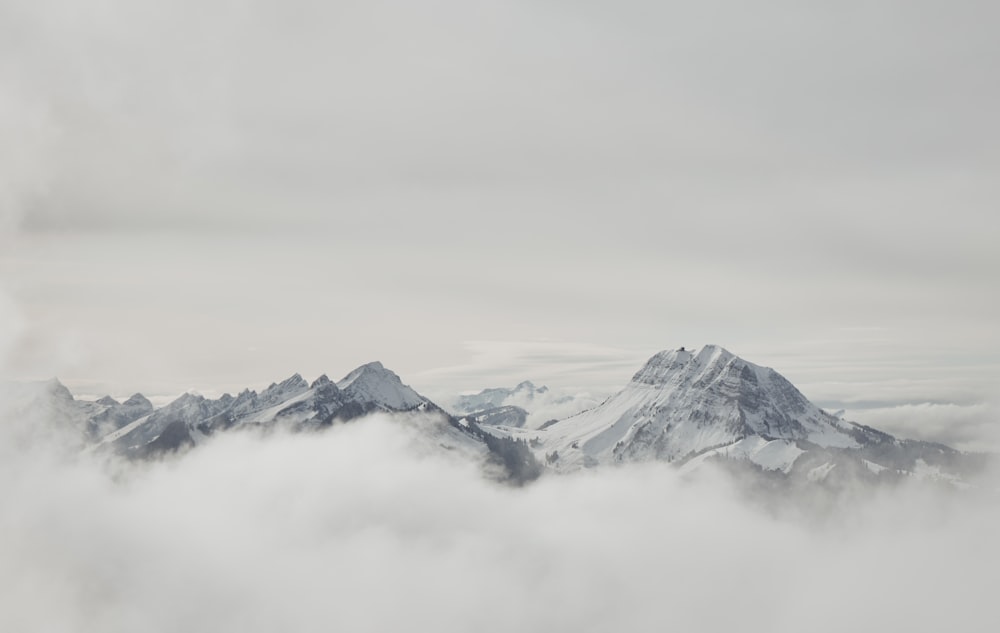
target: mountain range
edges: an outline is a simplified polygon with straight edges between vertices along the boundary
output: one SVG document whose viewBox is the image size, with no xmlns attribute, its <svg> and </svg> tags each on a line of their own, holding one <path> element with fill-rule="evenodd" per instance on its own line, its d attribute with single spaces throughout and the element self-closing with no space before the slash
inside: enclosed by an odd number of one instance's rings
<svg viewBox="0 0 1000 633">
<path fill-rule="evenodd" d="M 95 401 L 78 401 L 58 380 L 45 383 L 41 389 L 22 391 L 19 410 L 40 413 L 77 432 L 90 451 L 107 451 L 138 460 L 190 449 L 216 434 L 241 429 L 315 431 L 377 412 L 413 421 L 440 447 L 462 450 L 504 470 L 503 478 L 522 483 L 548 470 L 559 472 L 634 462 L 665 461 L 689 472 L 714 461 L 782 480 L 834 486 L 857 481 L 890 482 L 914 479 L 964 487 L 990 462 L 987 455 L 964 453 L 939 444 L 897 438 L 876 429 L 844 420 L 817 407 L 775 370 L 755 365 L 716 345 L 707 345 L 698 350 L 666 350 L 651 357 L 620 392 L 573 415 L 526 425 L 533 402 L 574 404 L 526 380 L 512 389 L 495 388 L 457 398 L 448 412 L 403 383 L 399 376 L 376 361 L 360 366 L 335 383 L 324 375 L 310 383 L 296 374 L 259 392 L 248 390 L 214 399 L 187 393 L 157 410 L 141 393 L 120 402 L 108 396 Z"/>
<path fill-rule="evenodd" d="M 871 427 L 847 421 L 816 406 L 776 370 L 755 365 L 716 345 L 707 345 L 696 351 L 681 349 L 660 352 L 648 360 L 623 389 L 595 407 L 532 431 L 492 426 L 490 431 L 523 440 L 538 448 L 550 468 L 562 471 L 627 462 L 666 461 L 690 471 L 706 462 L 725 460 L 786 478 L 814 482 L 886 481 L 912 478 L 963 485 L 985 467 L 986 456 L 961 452 L 941 444 L 897 438 Z"/>
<path fill-rule="evenodd" d="M 450 403 L 447 410 L 459 415 L 473 416 L 478 422 L 491 426 L 505 426 L 535 428 L 547 422 L 569 416 L 596 405 L 600 402 L 586 394 L 568 394 L 556 393 L 545 386 L 538 386 L 526 379 L 512 388 L 497 387 L 485 389 L 477 393 L 460 395 Z"/>
</svg>

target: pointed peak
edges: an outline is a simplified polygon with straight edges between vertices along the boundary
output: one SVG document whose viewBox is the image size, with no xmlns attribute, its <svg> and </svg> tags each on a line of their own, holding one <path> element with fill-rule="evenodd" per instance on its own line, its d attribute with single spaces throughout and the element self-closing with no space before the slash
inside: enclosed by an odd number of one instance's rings
<svg viewBox="0 0 1000 633">
<path fill-rule="evenodd" d="M 120 403 L 115 399 L 109 395 L 105 395 L 94 402 L 106 406 L 118 406 Z"/>
<path fill-rule="evenodd" d="M 727 361 L 737 356 L 720 346 L 713 344 L 709 344 L 702 347 L 697 354 L 697 358 L 700 360 L 718 360 Z"/>
<path fill-rule="evenodd" d="M 332 382 L 326 374 L 323 374 L 316 379 L 310 386 L 311 389 L 314 389 L 318 387 L 323 386 L 330 384 L 334 384 Z"/>
<path fill-rule="evenodd" d="M 643 367 L 632 377 L 632 383 L 661 384 L 670 376 L 681 370 L 690 371 L 702 369 L 709 366 L 727 363 L 738 357 L 719 345 L 708 344 L 697 350 L 688 349 L 684 346 L 674 349 L 661 351 L 650 358 Z"/>
<path fill-rule="evenodd" d="M 665 374 L 684 366 L 693 358 L 693 354 L 682 347 L 675 350 L 665 350 L 654 354 L 632 378 L 632 382 L 637 383 L 655 384 L 661 381 Z"/>
<path fill-rule="evenodd" d="M 258 395 L 255 391 L 248 388 L 245 388 L 237 394 L 233 402 L 233 406 L 246 406 L 250 403 L 256 401 Z"/>
<path fill-rule="evenodd" d="M 390 370 L 386 369 L 384 365 L 378 361 L 375 361 L 361 365 L 345 376 L 340 382 L 339 380 L 337 384 L 342 390 L 352 384 L 362 376 L 381 376 L 390 379 L 400 380 L 398 376 Z"/>
<path fill-rule="evenodd" d="M 185 406 L 191 403 L 203 401 L 205 399 L 202 395 L 191 392 L 186 392 L 167 405 L 169 407 L 180 407 Z"/>
<path fill-rule="evenodd" d="M 383 408 L 394 410 L 410 410 L 426 402 L 421 396 L 403 383 L 399 376 L 376 361 L 358 367 L 335 385 L 342 390 L 352 398 L 360 402 L 375 404 Z"/>
<path fill-rule="evenodd" d="M 308 383 L 304 379 L 299 373 L 294 373 L 293 375 L 278 384 L 278 386 L 308 386 Z"/>
<path fill-rule="evenodd" d="M 366 363 L 358 367 L 355 371 L 363 370 L 370 372 L 386 372 L 393 373 L 388 371 L 385 366 L 379 361 L 371 361 L 373 362 Z"/>
<path fill-rule="evenodd" d="M 152 403 L 141 393 L 135 393 L 126 400 L 123 404 L 127 406 L 135 406 L 152 407 Z"/>
<path fill-rule="evenodd" d="M 291 391 L 303 391 L 309 388 L 309 385 L 299 373 L 296 373 L 291 376 L 278 383 L 273 383 L 266 388 L 261 394 L 262 397 L 268 397 L 278 393 L 283 393 Z"/>
<path fill-rule="evenodd" d="M 503 390 L 507 391 L 509 395 L 522 395 L 526 394 L 529 398 L 534 398 L 534 396 L 547 393 L 549 390 L 547 386 L 538 386 L 529 380 L 525 380 L 516 385 L 512 390 Z"/>
</svg>

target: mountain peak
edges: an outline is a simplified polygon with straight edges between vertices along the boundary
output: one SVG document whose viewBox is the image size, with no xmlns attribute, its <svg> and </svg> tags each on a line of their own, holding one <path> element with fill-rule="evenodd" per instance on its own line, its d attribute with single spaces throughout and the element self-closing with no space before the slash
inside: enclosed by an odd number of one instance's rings
<svg viewBox="0 0 1000 633">
<path fill-rule="evenodd" d="M 338 387 L 345 389 L 355 382 L 364 377 L 370 378 L 375 377 L 382 377 L 391 381 L 394 377 L 398 382 L 399 379 L 397 375 L 386 369 L 382 363 L 378 361 L 374 361 L 362 365 L 353 370 L 337 383 Z"/>
<path fill-rule="evenodd" d="M 510 390 L 510 395 L 517 395 L 526 394 L 530 397 L 533 397 L 537 394 L 546 394 L 549 390 L 547 386 L 536 386 L 531 380 L 525 380 L 516 385 L 513 390 Z"/>
<path fill-rule="evenodd" d="M 343 391 L 350 397 L 361 402 L 370 403 L 393 410 L 407 410 L 415 408 L 424 403 L 424 399 L 411 388 L 402 383 L 398 375 L 384 367 L 381 362 L 375 361 L 363 365 L 355 369 L 336 384 Z"/>
<path fill-rule="evenodd" d="M 284 399 L 290 395 L 300 393 L 309 389 L 309 385 L 300 374 L 296 373 L 279 383 L 273 383 L 259 395 L 262 402 L 276 403 Z"/>
<path fill-rule="evenodd" d="M 304 379 L 299 373 L 294 373 L 294 374 L 280 383 L 276 384 L 279 388 L 297 388 L 308 387 L 308 383 Z"/>
<path fill-rule="evenodd" d="M 316 379 L 310 386 L 311 390 L 321 386 L 324 386 L 328 384 L 332 384 L 332 382 L 326 374 L 323 374 Z"/>
<path fill-rule="evenodd" d="M 718 345 L 707 345 L 697 350 L 676 349 L 659 352 L 649 359 L 623 390 L 595 408 L 559 422 L 553 426 L 550 435 L 560 438 L 551 445 L 564 455 L 566 443 L 579 445 L 580 458 L 603 460 L 660 459 L 671 461 L 691 456 L 718 446 L 729 445 L 751 436 L 788 442 L 806 441 L 824 447 L 851 448 L 859 446 L 851 427 L 816 408 L 789 382 L 774 370 L 758 366 L 742 359 Z"/>
<path fill-rule="evenodd" d="M 204 396 L 194 392 L 189 391 L 181 394 L 180 396 L 166 406 L 171 406 L 176 404 L 185 405 L 192 402 L 200 402 L 205 400 Z"/>
<path fill-rule="evenodd" d="M 730 357 L 730 358 L 736 355 L 721 346 L 716 344 L 706 344 L 699 350 L 698 355 L 706 354 L 706 355 Z"/>
<path fill-rule="evenodd" d="M 650 358 L 638 372 L 632 376 L 631 382 L 653 385 L 659 384 L 672 373 L 682 369 L 694 358 L 693 353 L 682 348 L 675 350 L 666 350 L 659 352 Z"/>
<path fill-rule="evenodd" d="M 123 404 L 127 406 L 143 406 L 141 407 L 152 409 L 152 404 L 143 394 L 139 393 L 135 393 L 126 400 Z"/>
<path fill-rule="evenodd" d="M 680 374 L 693 374 L 700 373 L 707 369 L 724 365 L 735 359 L 739 360 L 737 356 L 718 345 L 709 344 L 696 351 L 687 349 L 683 346 L 677 349 L 661 351 L 649 359 L 646 363 L 633 377 L 631 382 L 652 385 L 660 385 L 664 384 Z"/>
<path fill-rule="evenodd" d="M 120 404 L 119 402 L 109 395 L 106 395 L 95 401 L 97 405 L 100 404 L 106 406 L 116 406 Z"/>
</svg>

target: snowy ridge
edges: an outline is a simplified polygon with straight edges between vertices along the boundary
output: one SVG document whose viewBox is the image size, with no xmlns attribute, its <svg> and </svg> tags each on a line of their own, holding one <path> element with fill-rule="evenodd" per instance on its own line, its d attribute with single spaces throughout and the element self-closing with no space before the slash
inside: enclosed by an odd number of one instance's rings
<svg viewBox="0 0 1000 633">
<path fill-rule="evenodd" d="M 122 402 L 106 396 L 94 401 L 79 401 L 58 381 L 17 386 L 2 395 L 14 415 L 53 422 L 78 432 L 83 444 L 135 458 L 149 457 L 197 445 L 215 434 L 232 429 L 317 430 L 379 411 L 418 425 L 433 445 L 468 449 L 473 454 L 489 454 L 520 482 L 537 476 L 542 463 L 560 473 L 587 467 L 647 461 L 672 462 L 689 474 L 707 464 L 721 463 L 762 474 L 826 486 L 845 485 L 860 479 L 881 482 L 905 479 L 946 483 L 958 487 L 990 466 L 987 457 L 961 453 L 940 444 L 898 439 L 870 427 L 849 422 L 817 408 L 775 370 L 750 363 L 720 347 L 708 345 L 696 351 L 682 349 L 660 352 L 648 360 L 623 389 L 592 409 L 538 425 L 524 423 L 529 412 L 506 403 L 460 417 L 450 415 L 403 383 L 400 377 L 377 361 L 360 366 L 336 383 L 323 374 L 310 384 L 297 373 L 258 392 L 249 389 L 212 400 L 189 392 L 157 410 L 139 393 Z M 512 390 L 485 390 L 477 402 L 506 402 L 514 391 L 536 397 L 549 391 L 525 381 Z M 395 415 L 423 411 L 433 416 Z"/>
<path fill-rule="evenodd" d="M 404 385 L 398 375 L 384 367 L 379 361 L 361 365 L 336 384 L 350 398 L 358 401 L 378 403 L 379 406 L 388 410 L 402 411 L 414 409 L 425 403 L 425 399 L 408 386 Z"/>
<path fill-rule="evenodd" d="M 567 417 L 598 404 L 599 401 L 584 393 L 570 394 L 556 393 L 545 386 L 537 386 L 526 379 L 513 388 L 488 388 L 477 393 L 458 396 L 451 404 L 449 410 L 458 416 L 471 415 L 488 415 L 498 420 L 515 409 L 525 412 L 523 417 L 517 425 L 529 428 L 537 428 L 552 420 Z"/>
<path fill-rule="evenodd" d="M 253 428 L 280 428 L 295 430 L 326 427 L 338 421 L 346 421 L 374 411 L 397 412 L 420 411 L 440 411 L 435 405 L 404 384 L 397 375 L 377 361 L 357 368 L 336 384 L 323 374 L 310 385 L 299 373 L 271 385 L 259 393 L 248 389 L 234 397 L 228 394 L 213 400 L 194 394 L 185 394 L 158 410 L 142 417 L 103 437 L 101 444 L 112 445 L 115 450 L 137 456 L 176 450 L 185 446 L 198 444 L 215 433 L 236 427 Z"/>
<path fill-rule="evenodd" d="M 698 454 L 710 449 L 734 444 L 747 437 L 804 441 L 824 447 L 857 448 L 859 432 L 851 424 L 833 417 L 813 405 L 785 379 L 773 370 L 754 365 L 715 345 L 707 345 L 696 352 L 683 349 L 660 352 L 652 357 L 634 376 L 626 387 L 599 406 L 559 422 L 549 428 L 544 440 L 547 448 L 559 451 L 571 466 L 615 461 L 656 460 L 672 461 Z"/>
<path fill-rule="evenodd" d="M 298 373 L 259 392 L 247 389 L 234 396 L 226 394 L 214 400 L 188 392 L 155 411 L 143 396 L 134 396 L 122 404 L 106 396 L 96 402 L 76 401 L 68 390 L 58 382 L 31 386 L 27 393 L 42 395 L 27 399 L 27 407 L 43 419 L 57 418 L 65 427 L 82 428 L 87 423 L 86 415 L 114 410 L 145 411 L 145 415 L 132 419 L 97 438 L 83 439 L 78 448 L 91 453 L 111 453 L 133 459 L 156 458 L 194 448 L 218 434 L 232 431 L 251 430 L 267 435 L 274 430 L 298 432 L 320 431 L 330 426 L 351 421 L 375 412 L 382 412 L 378 423 L 388 423 L 411 431 L 409 438 L 419 450 L 444 451 L 454 459 L 467 459 L 477 463 L 485 476 L 500 481 L 522 483 L 538 477 L 542 468 L 525 444 L 486 435 L 476 421 L 456 419 L 403 383 L 396 374 L 376 362 L 360 366 L 337 384 L 324 375 L 309 384 Z M 52 415 L 53 411 L 65 409 L 74 415 L 69 418 Z"/>
<path fill-rule="evenodd" d="M 905 476 L 960 484 L 959 471 L 975 472 L 980 462 L 942 445 L 897 439 L 885 433 L 828 414 L 808 401 L 791 383 L 772 369 L 755 365 L 716 345 L 707 345 L 696 351 L 681 349 L 660 352 L 650 358 L 623 389 L 598 406 L 539 428 L 518 428 L 500 425 L 486 427 L 491 435 L 527 442 L 552 469 L 565 472 L 587 467 L 642 461 L 676 462 L 686 474 L 718 460 L 816 484 L 840 485 L 852 478 L 886 481 Z"/>
</svg>

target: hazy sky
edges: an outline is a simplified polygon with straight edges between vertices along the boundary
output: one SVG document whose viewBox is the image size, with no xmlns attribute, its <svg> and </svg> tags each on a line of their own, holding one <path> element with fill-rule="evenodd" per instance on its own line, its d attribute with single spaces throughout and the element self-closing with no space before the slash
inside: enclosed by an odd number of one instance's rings
<svg viewBox="0 0 1000 633">
<path fill-rule="evenodd" d="M 1000 108 L 1000 5 L 983 1 L 708 2 L 581 1 L 281 2 L 0 0 L 0 367 L 7 378 L 60 377 L 82 393 L 220 391 L 262 386 L 295 372 L 338 377 L 362 362 L 379 359 L 431 396 L 531 379 L 562 388 L 604 393 L 625 381 L 644 359 L 663 348 L 718 343 L 751 361 L 777 368 L 820 405 L 845 408 L 895 431 L 982 447 L 996 438 L 994 394 L 1000 374 L 999 294 Z"/>
<path fill-rule="evenodd" d="M 258 388 L 292 374 L 341 376 L 361 363 L 378 359 L 432 398 L 529 379 L 558 388 L 605 395 L 660 349 L 714 343 L 786 375 L 815 402 L 903 435 L 998 450 L 1000 166 L 1000 3 L 982 1 L 700 1 L 431 0 L 427 1 L 0 0 L 0 379 L 61 378 L 78 393 L 152 396 Z M 486 482 L 472 465 L 379 415 L 312 436 L 225 434 L 176 459 L 127 467 L 61 453 L 38 420 L 8 414 L 0 401 L 0 630 L 122 631 L 651 630 L 994 631 L 998 511 L 973 495 L 941 497 L 903 486 L 815 522 L 768 515 L 713 478 L 682 485 L 666 464 L 650 464 L 544 479 L 518 491 Z"/>
</svg>

